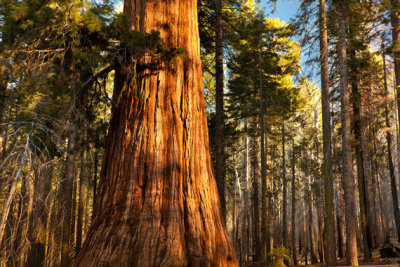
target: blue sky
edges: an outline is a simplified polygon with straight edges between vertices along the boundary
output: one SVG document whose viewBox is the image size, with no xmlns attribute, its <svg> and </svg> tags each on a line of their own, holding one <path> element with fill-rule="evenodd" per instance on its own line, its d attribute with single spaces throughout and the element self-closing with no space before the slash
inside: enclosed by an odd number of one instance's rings
<svg viewBox="0 0 400 267">
<path fill-rule="evenodd" d="M 272 15 L 271 12 L 273 9 L 273 5 L 268 3 L 268 0 L 261 0 L 262 4 L 267 15 L 271 17 L 275 17 L 279 18 L 287 23 L 289 22 L 290 18 L 292 18 L 295 14 L 299 6 L 299 1 L 293 0 L 278 0 L 276 4 L 276 9 L 275 11 Z"/>
<path fill-rule="evenodd" d="M 269 3 L 269 0 L 260 0 L 266 13 L 265 14 L 270 17 L 279 18 L 289 24 L 291 18 L 295 16 L 298 9 L 300 5 L 300 1 L 296 0 L 277 0 L 275 12 L 271 13 L 273 10 L 273 5 Z M 307 71 L 311 74 L 311 78 L 309 77 L 310 80 L 313 80 L 319 83 L 319 78 L 313 70 L 312 66 L 306 66 L 301 63 L 303 69 L 302 71 L 304 75 Z M 304 62 L 306 59 L 303 54 L 300 59 Z M 297 36 L 293 36 L 293 40 L 296 40 Z"/>
</svg>

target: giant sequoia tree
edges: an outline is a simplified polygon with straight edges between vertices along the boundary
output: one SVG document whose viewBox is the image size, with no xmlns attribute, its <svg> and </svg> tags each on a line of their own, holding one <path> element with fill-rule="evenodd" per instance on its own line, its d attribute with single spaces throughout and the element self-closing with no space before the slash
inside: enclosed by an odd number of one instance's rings
<svg viewBox="0 0 400 267">
<path fill-rule="evenodd" d="M 125 0 L 124 9 L 132 28 L 141 32 L 159 31 L 161 38 L 169 48 L 183 47 L 186 51 L 184 57 L 166 57 L 156 59 L 148 55 L 138 59 L 121 60 L 116 67 L 112 115 L 101 175 L 100 189 L 95 206 L 93 222 L 76 263 L 77 266 L 227 266 L 238 264 L 235 253 L 223 226 L 217 189 L 212 170 L 208 144 L 208 136 L 202 82 L 196 0 L 179 1 L 143 0 L 137 1 Z"/>
</svg>

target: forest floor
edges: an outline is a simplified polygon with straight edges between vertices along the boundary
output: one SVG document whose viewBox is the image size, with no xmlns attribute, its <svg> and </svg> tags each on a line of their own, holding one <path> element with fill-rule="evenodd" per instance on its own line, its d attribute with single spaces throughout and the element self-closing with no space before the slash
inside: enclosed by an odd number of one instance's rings
<svg viewBox="0 0 400 267">
<path fill-rule="evenodd" d="M 379 251 L 374 251 L 373 254 L 373 261 L 371 262 L 365 262 L 364 263 L 363 258 L 359 258 L 359 265 L 365 267 L 388 266 L 393 267 L 400 267 L 400 258 L 396 258 L 386 259 L 381 258 L 379 254 Z M 318 264 L 302 265 L 298 265 L 298 267 L 309 266 L 316 266 L 314 267 L 321 266 L 327 266 L 320 263 L 316 263 Z M 339 260 L 337 264 L 337 266 L 346 266 L 346 264 L 344 260 Z"/>
</svg>

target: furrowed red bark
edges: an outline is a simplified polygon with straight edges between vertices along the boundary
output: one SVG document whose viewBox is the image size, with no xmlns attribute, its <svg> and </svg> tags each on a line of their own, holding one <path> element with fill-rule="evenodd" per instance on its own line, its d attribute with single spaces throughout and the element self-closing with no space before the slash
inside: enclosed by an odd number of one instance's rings
<svg viewBox="0 0 400 267">
<path fill-rule="evenodd" d="M 157 30 L 167 46 L 172 48 L 185 47 L 185 58 L 162 59 L 160 69 L 151 71 L 147 69 L 137 72 L 137 88 L 129 81 L 118 65 L 116 69 L 114 96 L 121 95 L 119 103 L 114 99 L 111 120 L 92 225 L 76 262 L 77 266 L 234 266 L 238 264 L 233 247 L 224 228 L 218 194 L 209 152 L 208 137 L 202 81 L 197 15 L 197 4 L 195 0 L 179 1 L 142 0 L 138 1 L 126 0 L 124 10 L 133 28 L 142 32 Z M 147 58 L 137 64 L 149 63 Z"/>
</svg>

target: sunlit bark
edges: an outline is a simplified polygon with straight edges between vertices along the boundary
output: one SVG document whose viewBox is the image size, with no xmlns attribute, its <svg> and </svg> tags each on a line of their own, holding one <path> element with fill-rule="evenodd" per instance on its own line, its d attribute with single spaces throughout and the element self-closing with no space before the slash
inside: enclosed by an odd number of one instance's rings
<svg viewBox="0 0 400 267">
<path fill-rule="evenodd" d="M 157 30 L 167 46 L 172 48 L 185 47 L 185 57 L 162 60 L 160 70 L 152 71 L 145 69 L 137 72 L 137 88 L 130 81 L 121 68 L 117 65 L 114 92 L 114 96 L 121 95 L 119 103 L 114 99 L 111 120 L 92 225 L 76 262 L 76 266 L 237 266 L 236 255 L 224 227 L 216 184 L 212 169 L 208 143 L 208 136 L 202 82 L 196 1 L 126 0 L 124 10 L 133 28 L 145 32 Z"/>
</svg>

